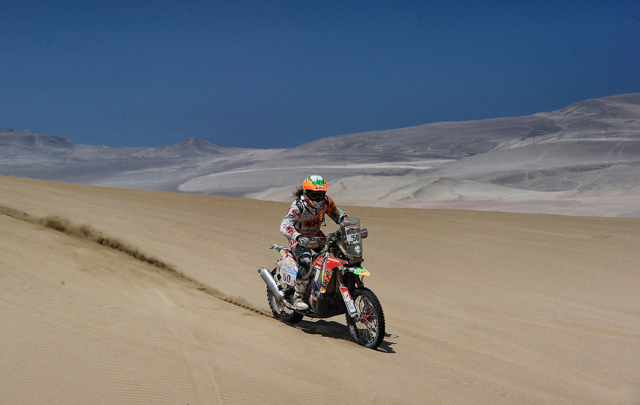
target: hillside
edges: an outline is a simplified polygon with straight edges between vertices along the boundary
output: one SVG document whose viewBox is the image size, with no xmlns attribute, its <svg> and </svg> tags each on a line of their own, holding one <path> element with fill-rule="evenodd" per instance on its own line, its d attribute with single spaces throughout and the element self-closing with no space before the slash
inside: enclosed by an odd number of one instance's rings
<svg viewBox="0 0 640 405">
<path fill-rule="evenodd" d="M 0 134 L 0 174 L 14 176 L 104 186 L 242 197 L 279 201 L 289 201 L 291 192 L 307 174 L 321 174 L 329 181 L 331 195 L 345 204 L 384 207 L 443 208 L 549 213 L 571 215 L 640 217 L 640 92 L 583 101 L 559 110 L 520 117 L 508 117 L 476 121 L 433 123 L 414 127 L 329 137 L 290 149 L 249 149 L 227 148 L 199 139 L 190 138 L 169 146 L 149 148 L 112 148 L 75 144 L 71 141 L 25 131 L 3 130 Z"/>
</svg>

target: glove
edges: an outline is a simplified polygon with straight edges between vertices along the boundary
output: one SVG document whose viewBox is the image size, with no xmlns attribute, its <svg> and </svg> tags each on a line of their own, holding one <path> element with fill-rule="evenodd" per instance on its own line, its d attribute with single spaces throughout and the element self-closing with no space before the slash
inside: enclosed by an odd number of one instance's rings
<svg viewBox="0 0 640 405">
<path fill-rule="evenodd" d="M 301 235 L 296 238 L 296 239 L 299 244 L 306 247 L 310 242 L 310 239 Z"/>
<path fill-rule="evenodd" d="M 341 224 L 350 222 L 349 217 L 345 214 L 339 218 L 338 222 L 339 226 Z"/>
</svg>

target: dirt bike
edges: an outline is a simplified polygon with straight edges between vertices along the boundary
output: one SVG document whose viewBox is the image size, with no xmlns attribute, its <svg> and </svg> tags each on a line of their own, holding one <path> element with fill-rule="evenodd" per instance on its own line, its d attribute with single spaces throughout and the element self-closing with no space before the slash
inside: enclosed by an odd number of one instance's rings
<svg viewBox="0 0 640 405">
<path fill-rule="evenodd" d="M 295 292 L 296 279 L 305 269 L 300 267 L 290 247 L 274 244 L 271 248 L 279 251 L 281 258 L 276 263 L 276 267 L 271 271 L 263 267 L 257 269 L 267 286 L 267 296 L 270 307 L 275 318 L 287 323 L 296 324 L 306 316 L 313 318 L 327 318 L 346 313 L 346 321 L 351 336 L 355 342 L 368 348 L 377 348 L 382 342 L 385 335 L 385 323 L 383 309 L 376 295 L 370 290 L 364 287 L 363 278 L 371 274 L 362 267 L 362 240 L 369 235 L 366 229 L 360 229 L 359 218 L 350 217 L 348 221 L 341 223 L 340 229 L 321 238 L 310 238 L 305 247 L 315 252 L 310 267 L 310 273 L 304 299 L 309 306 L 308 310 L 297 310 L 290 301 Z"/>
</svg>

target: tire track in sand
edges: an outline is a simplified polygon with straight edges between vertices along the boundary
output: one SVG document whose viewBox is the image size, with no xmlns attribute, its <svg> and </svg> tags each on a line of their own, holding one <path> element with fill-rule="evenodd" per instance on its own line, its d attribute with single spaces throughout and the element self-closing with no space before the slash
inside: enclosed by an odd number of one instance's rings
<svg viewBox="0 0 640 405">
<path fill-rule="evenodd" d="M 49 216 L 42 218 L 37 218 L 33 217 L 27 213 L 16 209 L 4 206 L 0 206 L 0 214 L 8 216 L 12 218 L 49 228 L 73 237 L 86 240 L 119 251 L 128 255 L 137 260 L 147 263 L 168 274 L 215 298 L 272 319 L 272 314 L 252 306 L 243 297 L 235 297 L 229 296 L 214 288 L 203 284 L 197 280 L 179 271 L 173 266 L 153 257 L 147 255 L 135 247 L 125 243 L 114 237 L 105 236 L 102 232 L 94 229 L 87 225 L 75 225 L 69 220 L 55 216 Z"/>
</svg>

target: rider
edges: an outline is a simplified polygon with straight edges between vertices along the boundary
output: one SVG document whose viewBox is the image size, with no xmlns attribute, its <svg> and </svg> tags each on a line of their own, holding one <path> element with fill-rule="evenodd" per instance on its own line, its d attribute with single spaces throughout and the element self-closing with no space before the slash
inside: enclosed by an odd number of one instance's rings
<svg viewBox="0 0 640 405">
<path fill-rule="evenodd" d="M 289 241 L 291 249 L 299 263 L 299 277 L 296 281 L 295 293 L 292 302 L 295 308 L 299 310 L 306 310 L 310 307 L 302 300 L 309 280 L 312 250 L 305 246 L 309 243 L 311 237 L 325 237 L 324 233 L 319 229 L 324 222 L 325 212 L 337 225 L 349 218 L 347 214 L 338 208 L 330 197 L 326 195 L 327 185 L 321 176 L 313 175 L 306 178 L 301 185 L 293 194 L 295 198 L 281 224 L 281 232 Z"/>
</svg>

